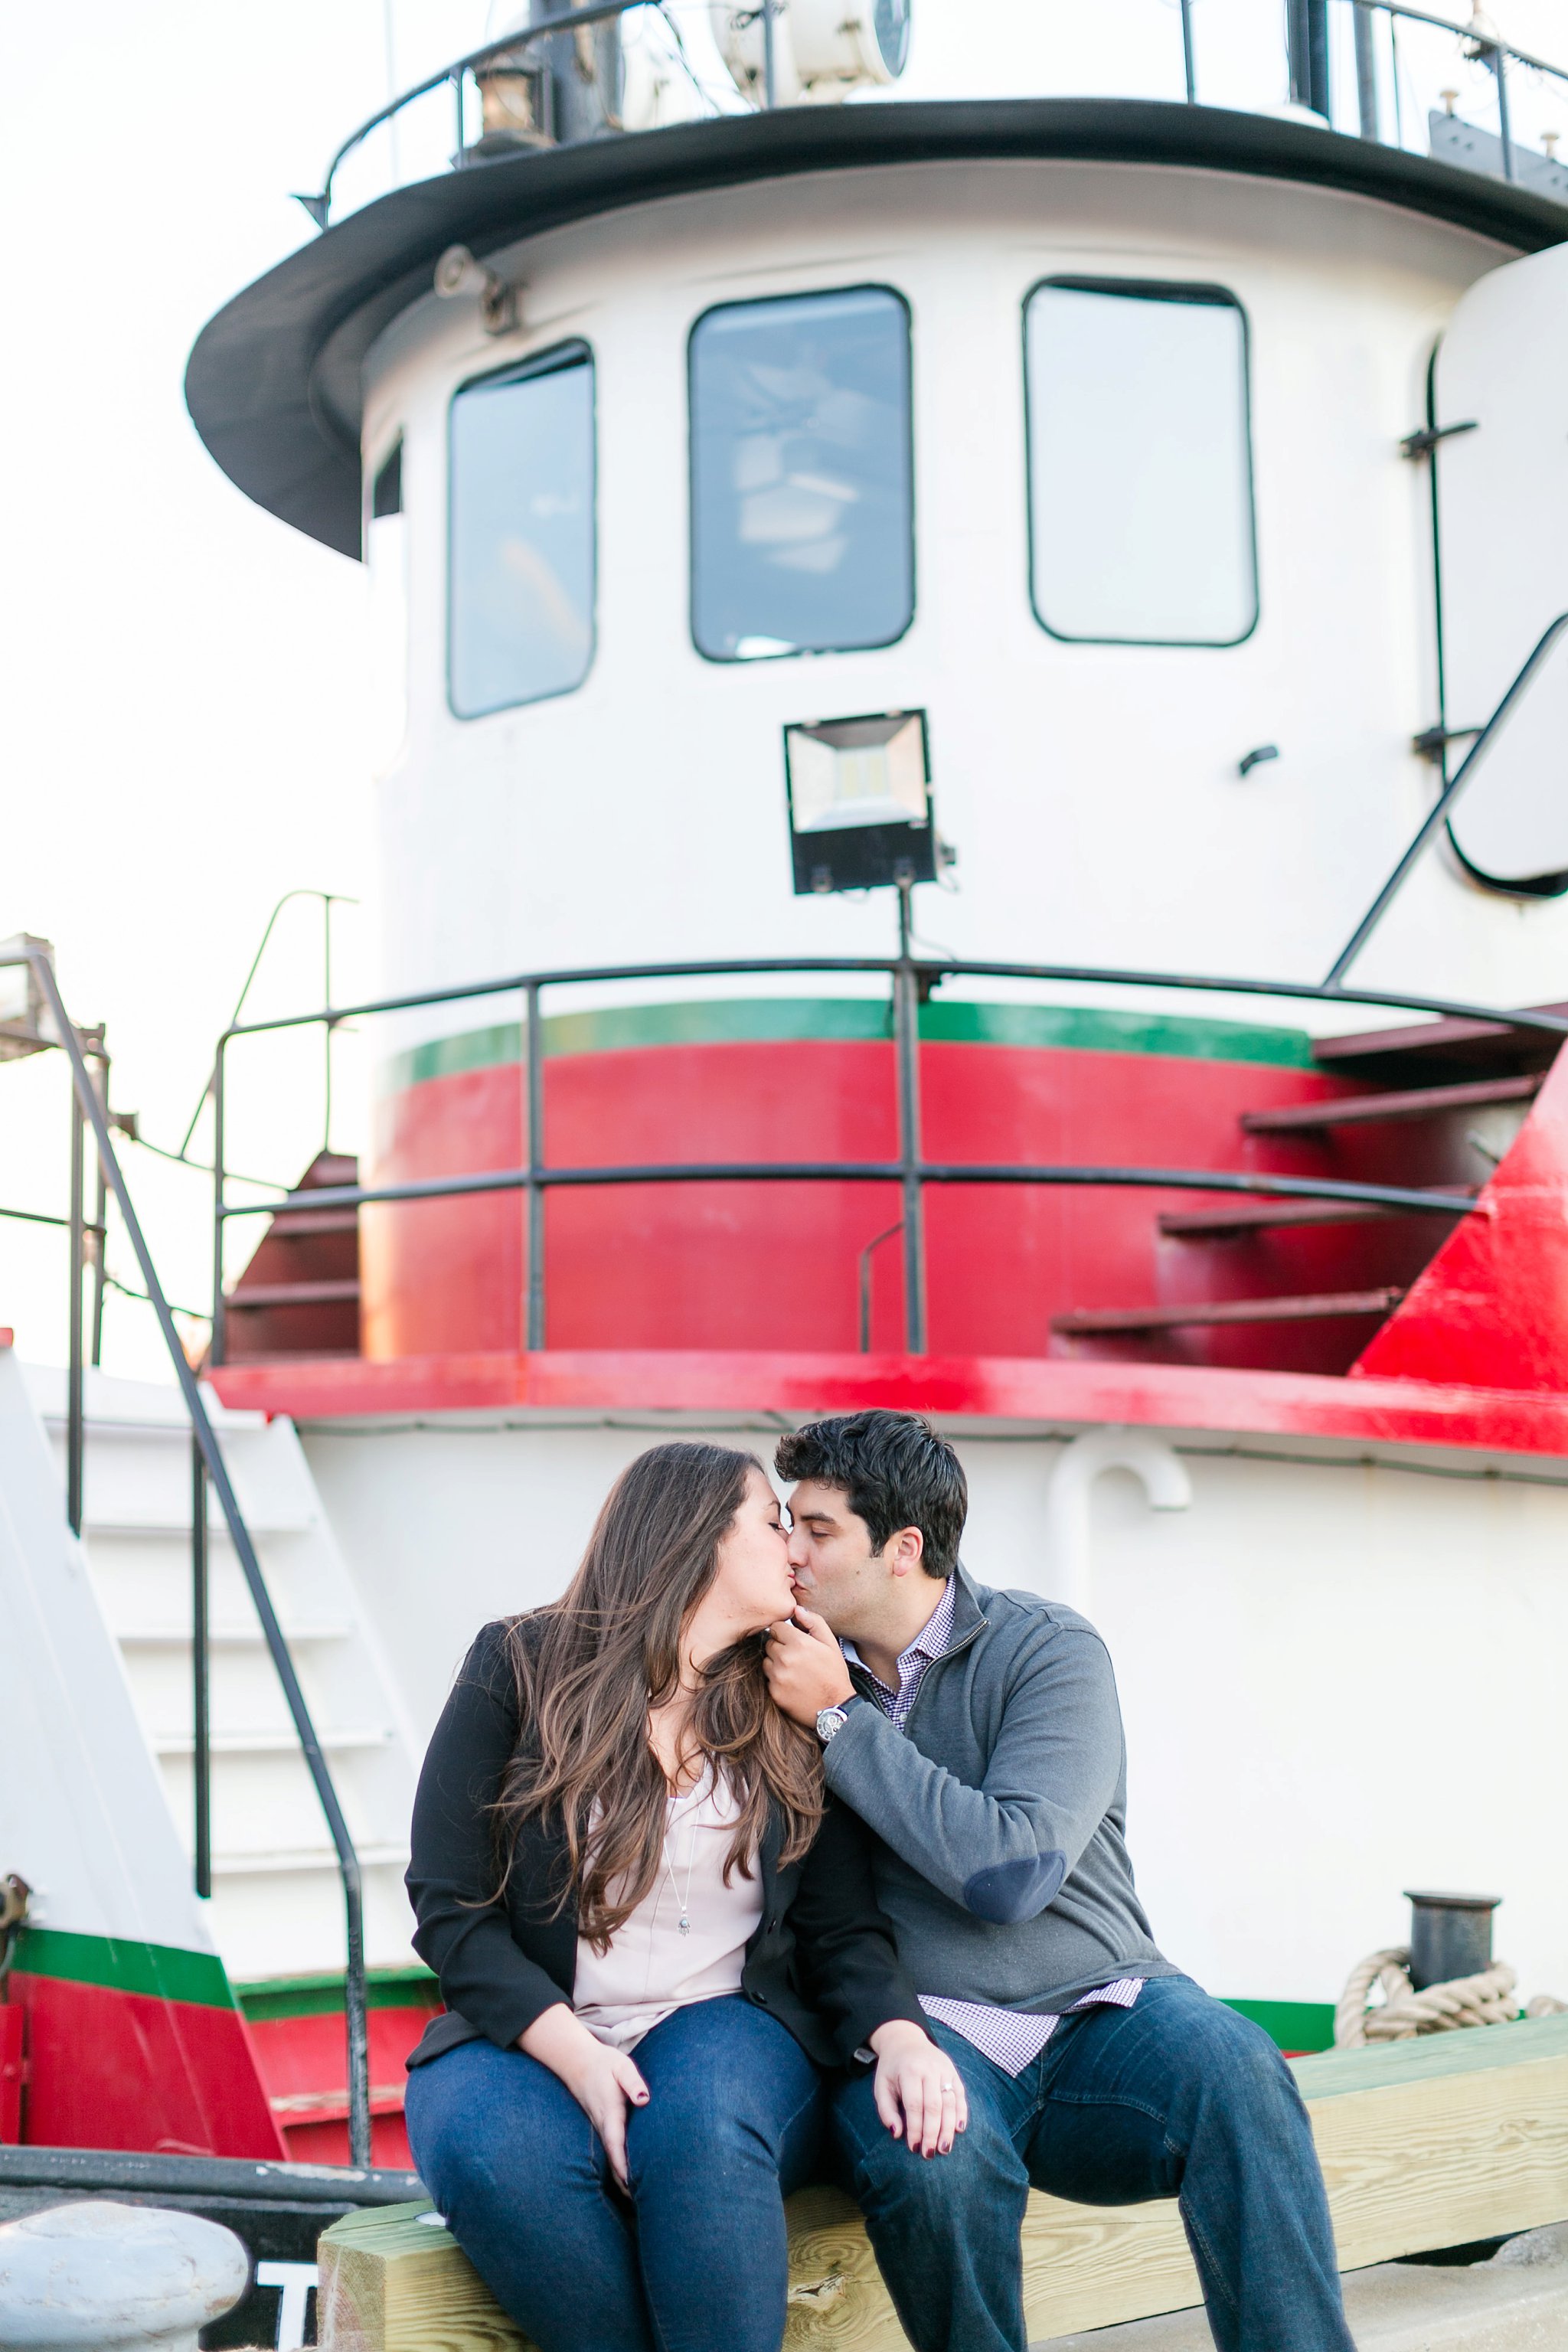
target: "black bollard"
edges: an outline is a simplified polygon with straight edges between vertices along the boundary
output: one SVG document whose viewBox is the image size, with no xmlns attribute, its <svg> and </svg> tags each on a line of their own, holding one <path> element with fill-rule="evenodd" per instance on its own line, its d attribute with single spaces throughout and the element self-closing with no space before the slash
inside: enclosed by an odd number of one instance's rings
<svg viewBox="0 0 1568 2352">
<path fill-rule="evenodd" d="M 1481 1973 L 1492 1965 L 1492 1913 L 1503 1898 L 1405 1891 L 1412 1906 L 1410 1977 L 1415 1990 L 1421 1991 L 1435 1984 Z"/>
</svg>

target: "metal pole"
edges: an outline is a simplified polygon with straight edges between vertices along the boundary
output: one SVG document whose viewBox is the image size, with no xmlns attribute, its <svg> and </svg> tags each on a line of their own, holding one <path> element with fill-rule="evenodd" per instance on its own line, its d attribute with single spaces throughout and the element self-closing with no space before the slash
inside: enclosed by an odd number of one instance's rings
<svg viewBox="0 0 1568 2352">
<path fill-rule="evenodd" d="M 332 1053 L 334 1024 L 330 1015 L 332 1002 L 331 981 L 331 929 L 332 897 L 329 892 L 322 895 L 323 915 L 323 1006 L 329 1017 L 323 1022 L 324 1058 L 324 1109 L 322 1151 L 330 1154 L 332 1104 Z"/>
<path fill-rule="evenodd" d="M 78 1038 L 69 1023 L 48 957 L 35 951 L 26 958 L 54 1017 L 56 1031 L 71 1064 L 76 1102 L 93 1129 L 96 1143 L 178 1384 L 240 1568 L 247 1584 L 337 1857 L 344 1900 L 346 1949 L 345 1998 L 352 2161 L 359 2166 L 369 2164 L 371 2143 L 363 1921 L 363 1885 L 358 1856 L 250 1536 L 194 1371 L 180 1341 Z"/>
<path fill-rule="evenodd" d="M 84 1251 L 84 1117 L 78 1091 L 73 1085 L 70 1118 L 68 1319 L 67 1427 L 67 1512 L 71 1531 L 79 1538 L 83 1517 L 84 1386 L 82 1332 Z M 72 1032 L 71 1043 L 79 1059 L 81 1047 Z"/>
<path fill-rule="evenodd" d="M 1374 29 L 1370 7 L 1361 0 L 1356 0 L 1353 8 L 1353 42 L 1356 76 L 1360 137 L 1372 142 L 1381 141 L 1374 45 Z"/>
<path fill-rule="evenodd" d="M 763 30 L 764 106 L 769 110 L 774 110 L 777 101 L 775 39 L 775 13 L 776 0 L 761 0 L 761 16 Z"/>
<path fill-rule="evenodd" d="M 542 1350 L 546 1339 L 544 1189 L 540 1180 L 543 1170 L 543 1076 L 539 982 L 530 982 L 525 991 L 525 1077 L 528 1150 L 526 1345 L 530 1351 Z"/>
<path fill-rule="evenodd" d="M 211 1763 L 210 1759 L 209 1598 L 206 1471 L 199 1442 L 192 1441 L 192 1622 L 194 1830 L 194 1885 L 198 1897 L 211 1896 Z"/>
<path fill-rule="evenodd" d="M 226 1191 L 224 1160 L 225 1150 L 225 1071 L 226 1040 L 218 1040 L 210 1087 L 213 1108 L 214 1209 L 211 1329 L 208 1356 L 209 1367 L 215 1368 L 224 1363 L 226 1331 L 224 1287 L 224 1261 Z"/>
<path fill-rule="evenodd" d="M 95 1202 L 92 1234 L 94 1279 L 91 1312 L 90 1365 L 96 1370 L 101 1367 L 102 1339 L 106 1283 L 106 1251 L 107 1185 L 101 1159 L 95 1156 Z M 107 1114 L 110 1097 L 110 1056 L 100 1049 L 98 1060 L 100 1086 L 100 1097 Z"/>
<path fill-rule="evenodd" d="M 1512 140 L 1507 84 L 1505 53 L 1499 47 L 1493 50 L 1491 59 L 1497 84 L 1500 121 L 1500 132 L 1504 178 L 1512 183 L 1516 177 L 1515 157 Z"/>
<path fill-rule="evenodd" d="M 1192 11 L 1192 0 L 1181 0 L 1181 25 L 1183 40 L 1185 100 L 1189 104 L 1196 104 L 1195 68 Z"/>
<path fill-rule="evenodd" d="M 894 977 L 894 1006 L 905 1289 L 905 1343 L 908 1355 L 923 1355 L 926 1348 L 925 1265 L 923 1242 L 923 1195 L 921 1168 L 921 1139 L 918 982 L 910 953 L 912 878 L 906 871 L 899 876 L 900 959 Z"/>
</svg>

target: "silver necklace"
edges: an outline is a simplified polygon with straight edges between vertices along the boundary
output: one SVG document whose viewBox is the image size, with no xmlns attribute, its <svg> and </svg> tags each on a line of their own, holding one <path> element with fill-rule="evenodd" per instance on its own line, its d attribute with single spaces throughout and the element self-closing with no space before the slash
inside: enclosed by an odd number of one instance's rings
<svg viewBox="0 0 1568 2352">
<path fill-rule="evenodd" d="M 676 1879 L 669 1851 L 669 1832 L 667 1826 L 663 1844 L 663 1852 L 666 1874 L 679 1907 L 678 1933 L 686 1937 L 690 1932 L 689 1903 L 694 1868 L 697 1826 L 693 1816 L 687 1862 L 685 1898 L 681 1896 Z"/>
</svg>

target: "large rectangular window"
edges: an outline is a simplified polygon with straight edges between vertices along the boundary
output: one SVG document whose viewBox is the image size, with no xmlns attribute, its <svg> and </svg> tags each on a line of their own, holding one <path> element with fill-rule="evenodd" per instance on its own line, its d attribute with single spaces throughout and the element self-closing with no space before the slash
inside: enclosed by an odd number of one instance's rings
<svg viewBox="0 0 1568 2352">
<path fill-rule="evenodd" d="M 891 644 L 910 625 L 914 593 L 912 520 L 910 319 L 904 301 L 889 289 L 872 287 L 725 305 L 700 319 L 690 338 L 692 628 L 699 651 L 716 661 L 868 648 Z"/>
<path fill-rule="evenodd" d="M 514 368 L 472 382 L 458 391 L 450 409 L 448 675 L 451 709 L 466 719 L 568 692 L 585 677 L 593 654 L 595 569 L 594 370 L 587 346 L 574 341 Z"/>
<path fill-rule="evenodd" d="M 1251 474 L 1246 317 L 1233 296 L 1215 286 L 1062 278 L 1037 286 L 1025 306 L 1032 593 L 1037 617 L 1049 633 L 1068 640 L 1232 646 L 1250 634 L 1258 614 Z"/>
</svg>

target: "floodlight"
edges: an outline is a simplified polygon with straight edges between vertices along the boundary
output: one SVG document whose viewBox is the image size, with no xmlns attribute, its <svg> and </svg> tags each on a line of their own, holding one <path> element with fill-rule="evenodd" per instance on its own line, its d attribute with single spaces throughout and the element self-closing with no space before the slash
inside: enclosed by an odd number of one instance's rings
<svg viewBox="0 0 1568 2352">
<path fill-rule="evenodd" d="M 944 858 L 935 836 L 925 711 L 912 710 L 786 726 L 784 730 L 795 891 L 801 895 L 933 881 Z"/>
<path fill-rule="evenodd" d="M 911 0 L 772 0 L 773 96 L 766 94 L 766 37 L 762 10 L 752 0 L 709 0 L 715 43 L 738 89 L 752 105 L 837 102 L 857 89 L 887 85 L 902 76 L 908 55 Z"/>
<path fill-rule="evenodd" d="M 59 1042 L 35 967 L 29 962 L 0 963 L 0 1061 L 21 1058 Z M 52 943 L 23 932 L 0 941 L 0 957 L 24 954 L 29 950 L 41 950 L 53 959 Z"/>
</svg>

